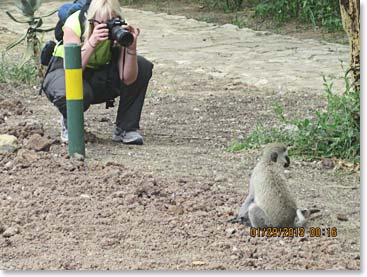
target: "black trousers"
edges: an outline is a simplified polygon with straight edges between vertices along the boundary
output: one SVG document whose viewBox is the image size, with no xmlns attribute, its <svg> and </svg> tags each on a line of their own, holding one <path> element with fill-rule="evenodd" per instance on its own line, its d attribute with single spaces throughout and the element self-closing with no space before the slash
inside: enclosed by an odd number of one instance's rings
<svg viewBox="0 0 367 277">
<path fill-rule="evenodd" d="M 153 64 L 142 56 L 138 56 L 138 73 L 137 80 L 132 84 L 128 86 L 125 85 L 119 80 L 117 63 L 111 63 L 106 65 L 99 69 L 94 69 L 86 68 L 83 72 L 83 84 L 84 112 L 93 104 L 98 104 L 107 102 L 119 97 L 119 104 L 116 119 L 116 126 L 126 131 L 136 130 L 140 128 L 139 123 L 146 93 L 149 81 L 152 75 Z M 50 65 L 49 71 L 44 80 L 42 88 L 50 101 L 55 105 L 63 116 L 67 119 L 65 79 L 65 74 L 63 66 L 63 59 L 58 57 L 54 57 Z"/>
</svg>

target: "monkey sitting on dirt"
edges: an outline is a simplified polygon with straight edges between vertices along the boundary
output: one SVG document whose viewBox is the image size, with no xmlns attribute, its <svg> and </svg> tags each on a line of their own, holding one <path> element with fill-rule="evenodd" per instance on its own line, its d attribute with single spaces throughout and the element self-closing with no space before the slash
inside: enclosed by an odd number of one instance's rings
<svg viewBox="0 0 367 277">
<path fill-rule="evenodd" d="M 229 222 L 240 222 L 245 224 L 249 224 L 253 227 L 301 227 L 305 225 L 309 216 L 313 213 L 320 210 L 315 209 L 311 210 L 297 208 L 295 201 L 288 190 L 288 184 L 284 174 L 284 168 L 289 167 L 290 163 L 287 147 L 279 143 L 273 143 L 266 146 L 259 161 L 251 174 L 250 183 L 249 194 L 240 208 L 238 216 Z"/>
</svg>

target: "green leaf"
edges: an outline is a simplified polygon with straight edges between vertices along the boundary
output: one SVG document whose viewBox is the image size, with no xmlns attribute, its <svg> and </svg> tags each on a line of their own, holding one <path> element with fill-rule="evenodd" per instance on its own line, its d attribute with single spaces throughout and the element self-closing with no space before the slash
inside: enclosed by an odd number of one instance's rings
<svg viewBox="0 0 367 277">
<path fill-rule="evenodd" d="M 8 11 L 6 11 L 6 14 L 14 21 L 20 23 L 31 23 L 31 21 L 24 21 L 16 19 L 13 15 L 10 15 L 12 14 Z"/>
<path fill-rule="evenodd" d="M 42 1 L 40 0 L 15 0 L 15 4 L 18 9 L 20 9 L 24 16 L 33 16 L 35 11 L 40 7 Z"/>
<path fill-rule="evenodd" d="M 24 40 L 26 39 L 27 33 L 25 34 L 20 37 L 15 41 L 8 45 L 5 50 L 8 51 L 14 47 L 19 44 Z"/>
</svg>

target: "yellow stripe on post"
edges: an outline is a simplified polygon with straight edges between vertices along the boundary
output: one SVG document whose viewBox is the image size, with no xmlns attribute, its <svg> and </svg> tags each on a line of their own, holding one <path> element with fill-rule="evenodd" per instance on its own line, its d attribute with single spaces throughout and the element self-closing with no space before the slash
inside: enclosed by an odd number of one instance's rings
<svg viewBox="0 0 367 277">
<path fill-rule="evenodd" d="M 68 124 L 69 151 L 70 157 L 77 153 L 85 156 L 84 129 L 84 121 L 83 86 L 82 72 L 81 59 L 81 51 L 80 44 L 76 43 L 68 43 L 64 45 L 65 57 L 64 61 L 65 75 L 66 96 L 67 112 L 67 126 Z"/>
<path fill-rule="evenodd" d="M 81 68 L 79 69 L 65 69 L 66 90 L 66 100 L 83 100 L 83 89 L 82 70 Z"/>
</svg>

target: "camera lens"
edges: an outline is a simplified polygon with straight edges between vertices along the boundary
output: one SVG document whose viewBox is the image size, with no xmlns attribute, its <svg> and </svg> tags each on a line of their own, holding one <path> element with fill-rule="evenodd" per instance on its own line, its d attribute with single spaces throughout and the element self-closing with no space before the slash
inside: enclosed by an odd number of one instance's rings
<svg viewBox="0 0 367 277">
<path fill-rule="evenodd" d="M 127 47 L 131 45 L 133 43 L 134 39 L 133 35 L 129 32 L 128 31 L 123 29 L 119 26 L 114 26 L 111 31 L 112 38 L 118 42 L 121 46 Z"/>
</svg>

